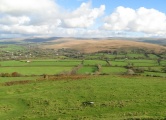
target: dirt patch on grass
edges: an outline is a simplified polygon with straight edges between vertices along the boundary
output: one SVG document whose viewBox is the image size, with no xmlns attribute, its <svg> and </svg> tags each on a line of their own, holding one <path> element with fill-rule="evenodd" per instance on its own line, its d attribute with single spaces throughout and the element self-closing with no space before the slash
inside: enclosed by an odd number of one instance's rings
<svg viewBox="0 0 166 120">
<path fill-rule="evenodd" d="M 91 76 L 83 75 L 59 75 L 57 76 L 48 76 L 44 78 L 44 77 L 39 78 L 35 81 L 46 81 L 44 80 L 53 81 L 68 80 L 79 80 L 88 78 Z"/>
<path fill-rule="evenodd" d="M 91 77 L 95 77 L 94 76 L 84 75 L 58 75 L 56 76 L 51 76 L 43 77 L 43 76 L 36 79 L 36 81 L 28 80 L 15 81 L 11 81 L 3 83 L 2 85 L 5 86 L 22 85 L 23 85 L 35 82 L 35 83 L 43 81 L 54 81 L 69 80 L 77 80 L 86 79 Z"/>
<path fill-rule="evenodd" d="M 25 80 L 23 81 L 12 81 L 6 82 L 2 85 L 6 86 L 19 85 L 27 84 L 33 81 L 29 80 Z"/>
</svg>

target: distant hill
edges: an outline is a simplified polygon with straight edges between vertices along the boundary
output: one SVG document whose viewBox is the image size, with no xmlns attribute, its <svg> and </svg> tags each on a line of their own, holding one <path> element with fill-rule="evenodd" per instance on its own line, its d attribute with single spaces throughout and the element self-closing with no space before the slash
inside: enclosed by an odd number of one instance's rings
<svg viewBox="0 0 166 120">
<path fill-rule="evenodd" d="M 32 42 L 36 43 L 41 42 L 48 42 L 62 38 L 60 37 L 55 37 L 43 38 L 39 38 L 35 37 L 37 38 L 29 38 L 22 40 L 25 42 Z"/>
<path fill-rule="evenodd" d="M 9 39 L 5 38 L 1 38 L 0 40 L 0 44 L 12 44 L 27 43 L 40 43 L 49 42 L 59 39 L 61 39 L 61 37 L 31 37 L 27 38 L 7 38 Z"/>
<path fill-rule="evenodd" d="M 140 42 L 125 40 L 113 40 L 97 39 L 98 40 L 92 39 L 82 39 L 84 40 L 69 38 L 67 39 L 65 38 L 62 39 L 53 41 L 49 44 L 41 46 L 44 48 L 58 49 L 65 48 L 74 49 L 84 53 L 91 53 L 100 51 L 111 50 L 117 50 L 122 49 L 126 50 L 131 49 L 142 49 L 148 51 L 153 51 L 157 53 L 161 52 L 166 51 L 166 47 L 159 45 L 148 43 Z"/>
<path fill-rule="evenodd" d="M 78 38 L 80 37 L 76 38 L 68 37 L 69 38 L 61 37 L 30 37 L 28 38 L 2 38 L 0 39 L 0 43 L 5 44 L 11 43 L 12 44 L 16 44 L 20 42 L 23 43 L 23 42 L 26 43 L 40 43 L 51 42 L 57 40 L 65 40 L 63 39 L 70 40 L 68 39 L 72 40 L 70 39 L 79 40 L 120 40 L 135 41 L 149 43 L 157 44 L 162 45 L 166 45 L 166 38 L 132 38 L 128 37 L 130 38 L 122 37 L 116 37 L 100 38 Z"/>
<path fill-rule="evenodd" d="M 161 39 L 159 40 L 142 40 L 141 42 L 151 43 L 156 44 L 162 45 L 166 45 L 166 39 L 162 40 Z"/>
<path fill-rule="evenodd" d="M 0 39 L 0 44 L 7 44 L 32 43 L 42 43 L 41 46 L 43 48 L 59 49 L 64 48 L 68 48 L 77 50 L 84 53 L 90 53 L 107 50 L 117 50 L 122 49 L 120 50 L 135 49 L 143 49 L 147 51 L 161 52 L 166 51 L 166 39 L 164 38 L 125 38 L 121 37 L 117 38 L 112 37 L 106 38 L 74 38 L 70 37 L 66 38 L 60 37 L 33 37 L 29 38 L 18 38 L 4 39 L 6 38 Z"/>
</svg>

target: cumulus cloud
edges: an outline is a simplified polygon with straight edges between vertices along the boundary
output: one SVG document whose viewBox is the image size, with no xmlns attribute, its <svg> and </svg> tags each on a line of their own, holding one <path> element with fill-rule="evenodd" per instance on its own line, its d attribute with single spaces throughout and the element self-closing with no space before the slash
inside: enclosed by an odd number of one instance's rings
<svg viewBox="0 0 166 120">
<path fill-rule="evenodd" d="M 30 35 L 35 36 L 33 35 L 40 36 L 40 35 L 47 36 L 63 36 L 84 37 L 88 36 L 93 37 L 100 37 L 121 36 L 125 36 L 126 34 L 131 35 L 135 35 L 134 32 L 140 33 L 144 33 L 151 36 L 166 36 L 166 15 L 158 10 L 152 9 L 147 9 L 143 7 L 136 10 L 130 8 L 126 8 L 121 6 L 116 8 L 114 12 L 108 16 L 105 16 L 103 23 L 99 23 L 101 18 L 105 15 L 105 4 L 95 8 L 91 6 L 91 2 L 83 3 L 77 8 L 73 10 L 69 10 L 65 9 L 57 4 L 55 0 L 0 0 L 0 37 L 3 36 L 13 35 L 18 36 Z M 101 24 L 103 29 L 97 28 Z"/>
<path fill-rule="evenodd" d="M 104 22 L 105 22 L 103 26 L 101 27 L 107 30 L 125 31 L 143 32 L 149 34 L 155 34 L 162 35 L 166 34 L 166 16 L 164 13 L 157 11 L 159 10 L 151 9 L 147 9 L 143 7 L 140 8 L 136 10 L 130 8 L 126 8 L 121 6 L 120 7 L 116 7 L 118 8 L 110 15 L 105 17 Z"/>
<path fill-rule="evenodd" d="M 96 19 L 102 15 L 104 13 L 105 7 L 106 6 L 102 5 L 98 8 L 91 8 L 91 4 L 90 2 L 86 3 L 82 3 L 78 8 L 72 11 L 66 10 L 62 7 L 56 4 L 57 3 L 53 0 L 0 0 L 0 18 L 1 16 L 0 23 L 0 32 L 6 33 L 11 34 L 9 33 L 16 34 L 46 34 L 44 35 L 51 34 L 56 34 L 57 30 L 60 30 L 60 28 L 66 28 L 65 33 L 69 35 L 73 35 L 74 34 L 76 30 L 72 30 L 69 28 L 86 28 L 90 27 L 94 24 Z"/>
<path fill-rule="evenodd" d="M 30 18 L 26 16 L 14 17 L 16 16 L 10 16 L 6 15 L 8 16 L 4 16 L 0 19 L 0 23 L 4 25 L 8 25 L 19 24 L 17 25 L 28 24 L 30 22 Z"/>
<path fill-rule="evenodd" d="M 24 14 L 29 15 L 50 15 L 55 12 L 58 8 L 58 5 L 52 0 L 25 0 L 27 1 L 23 0 L 1 0 L 0 3 L 0 11 L 3 13 L 12 15 L 16 16 L 20 16 Z M 48 14 L 45 14 L 46 13 Z"/>
<path fill-rule="evenodd" d="M 51 0 L 19 0 L 1 0 L 0 3 L 0 10 L 1 16 L 2 18 L 7 16 L 16 17 L 23 17 L 21 16 L 29 17 L 31 20 L 30 24 L 36 23 L 41 24 L 47 22 L 45 21 L 51 19 L 54 14 L 58 14 L 59 13 L 59 8 L 57 4 Z M 56 12 L 57 10 L 58 12 Z M 35 22 L 36 21 L 38 22 Z"/>
<path fill-rule="evenodd" d="M 52 26 L 58 26 L 60 23 L 60 21 L 58 17 L 57 17 L 59 13 L 60 8 L 59 7 L 53 0 L 12 0 L 1 0 L 0 3 L 0 17 L 1 15 L 0 24 L 0 31 L 3 32 L 14 34 L 48 34 L 49 32 L 49 27 Z"/>
<path fill-rule="evenodd" d="M 97 38 L 112 37 L 130 37 L 124 32 L 108 31 L 107 31 L 99 29 L 88 29 L 72 28 L 67 28 L 69 29 L 63 28 L 58 28 L 57 28 L 55 33 L 54 31 L 54 36 L 65 37 L 75 37 L 90 38 Z"/>
<path fill-rule="evenodd" d="M 79 8 L 75 10 L 70 13 L 65 14 L 65 16 L 63 20 L 61 21 L 63 22 L 62 26 L 65 27 L 69 27 L 74 28 L 76 27 L 81 28 L 85 28 L 89 27 L 94 24 L 95 20 L 102 15 L 103 15 L 105 8 L 105 6 L 103 5 L 100 6 L 100 8 L 93 8 L 92 10 L 91 5 L 90 3 L 82 3 L 80 7 Z"/>
</svg>

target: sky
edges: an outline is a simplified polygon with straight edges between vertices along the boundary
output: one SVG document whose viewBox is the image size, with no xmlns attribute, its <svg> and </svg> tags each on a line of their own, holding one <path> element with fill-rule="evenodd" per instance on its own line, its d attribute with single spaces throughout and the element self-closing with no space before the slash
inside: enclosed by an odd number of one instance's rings
<svg viewBox="0 0 166 120">
<path fill-rule="evenodd" d="M 166 0 L 110 0 L 0 0 L 0 38 L 6 38 L 29 37 L 85 37 L 89 38 L 90 37 L 94 38 L 109 37 L 166 37 Z"/>
</svg>

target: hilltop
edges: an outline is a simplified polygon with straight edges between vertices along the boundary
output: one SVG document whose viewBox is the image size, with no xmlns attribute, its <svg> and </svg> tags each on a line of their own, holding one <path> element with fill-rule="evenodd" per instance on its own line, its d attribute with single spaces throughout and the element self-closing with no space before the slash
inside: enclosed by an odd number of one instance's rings
<svg viewBox="0 0 166 120">
<path fill-rule="evenodd" d="M 119 38 L 74 38 L 56 37 L 34 37 L 30 38 L 24 38 L 2 39 L 0 40 L 0 44 L 26 44 L 37 44 L 43 49 L 60 49 L 64 48 L 67 49 L 71 49 L 76 50 L 82 53 L 91 53 L 105 51 L 113 51 L 117 50 L 119 51 L 138 50 L 142 50 L 150 52 L 158 53 L 162 53 L 166 51 L 166 39 L 162 38 Z"/>
<path fill-rule="evenodd" d="M 65 48 L 66 49 L 73 49 L 83 53 L 91 53 L 103 51 L 121 50 L 141 49 L 147 51 L 152 51 L 158 53 L 166 51 L 166 47 L 164 46 L 149 43 L 141 42 L 126 40 L 116 40 L 100 39 L 94 40 L 96 39 L 77 39 L 67 38 L 69 39 L 64 38 L 66 39 L 62 39 L 51 41 L 51 43 L 43 45 L 42 44 L 42 48 L 59 49 Z"/>
</svg>

